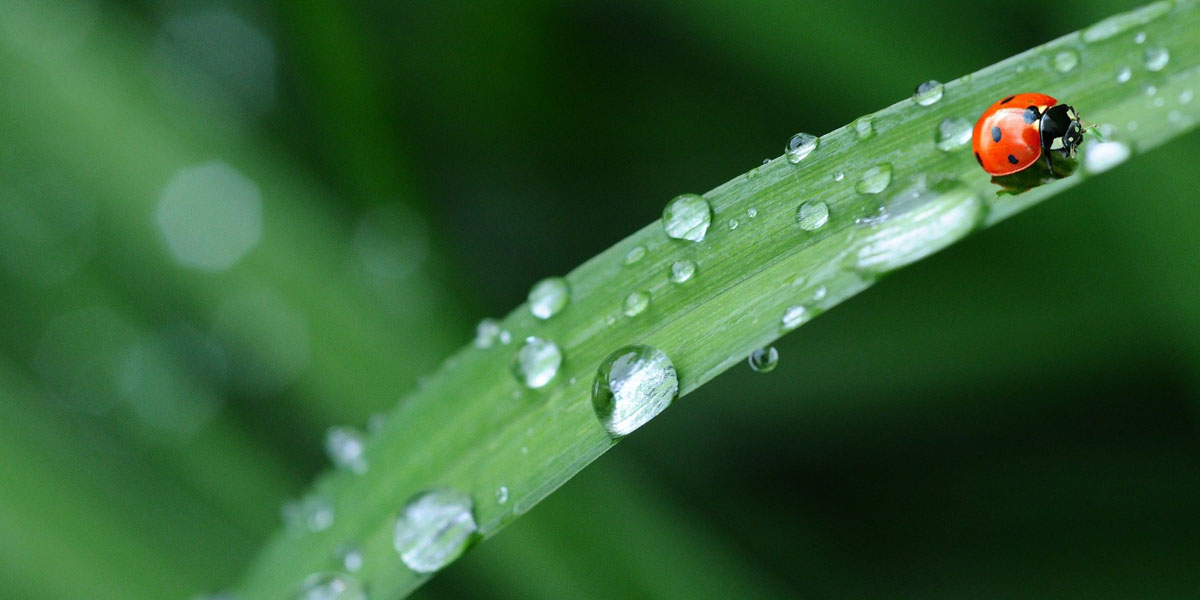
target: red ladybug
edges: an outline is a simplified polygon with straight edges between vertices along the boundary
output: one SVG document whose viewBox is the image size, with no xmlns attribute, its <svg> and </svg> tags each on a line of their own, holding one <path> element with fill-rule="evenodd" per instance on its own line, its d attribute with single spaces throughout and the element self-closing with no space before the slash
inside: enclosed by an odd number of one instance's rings
<svg viewBox="0 0 1200 600">
<path fill-rule="evenodd" d="M 1044 157 L 1053 174 L 1052 155 L 1057 153 L 1066 158 L 1072 157 L 1083 136 L 1083 127 L 1074 108 L 1064 104 L 1058 104 L 1056 99 L 1045 94 L 1025 93 L 1005 97 L 988 108 L 977 121 L 973 131 L 973 147 L 976 159 L 986 172 L 995 176 L 1009 175 L 1026 169 Z"/>
</svg>

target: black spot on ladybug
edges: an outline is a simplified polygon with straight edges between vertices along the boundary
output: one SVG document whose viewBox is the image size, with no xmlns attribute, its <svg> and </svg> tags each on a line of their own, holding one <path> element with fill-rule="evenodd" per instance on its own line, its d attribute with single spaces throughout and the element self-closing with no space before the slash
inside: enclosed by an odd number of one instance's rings
<svg viewBox="0 0 1200 600">
<path fill-rule="evenodd" d="M 1005 98 L 999 103 L 1003 104 L 1006 104 L 1011 101 L 1016 97 L 1014 96 L 1010 96 Z"/>
<path fill-rule="evenodd" d="M 975 151 L 974 155 L 977 161 L 981 167 L 983 166 L 982 159 L 979 153 Z"/>
<path fill-rule="evenodd" d="M 1018 164 L 1019 160 L 1014 155 L 1010 154 L 1007 158 L 1010 163 L 1016 165 L 1014 164 Z"/>
<path fill-rule="evenodd" d="M 1023 118 L 1026 124 L 1032 123 L 1037 120 L 1040 116 L 1036 108 L 1031 106 L 1026 109 L 1023 115 Z"/>
<path fill-rule="evenodd" d="M 1000 142 L 1002 136 L 1002 132 L 998 126 L 994 126 L 991 130 L 991 135 L 994 142 Z"/>
</svg>

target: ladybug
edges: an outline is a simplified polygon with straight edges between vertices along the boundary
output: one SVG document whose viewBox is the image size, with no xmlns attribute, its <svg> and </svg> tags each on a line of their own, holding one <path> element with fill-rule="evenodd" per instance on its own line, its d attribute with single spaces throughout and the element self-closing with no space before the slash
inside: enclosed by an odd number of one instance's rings
<svg viewBox="0 0 1200 600">
<path fill-rule="evenodd" d="M 1043 157 L 1053 174 L 1052 154 L 1058 153 L 1065 158 L 1072 157 L 1077 147 L 1082 141 L 1084 129 L 1074 108 L 1068 105 L 1060 104 L 1051 96 L 1035 93 L 1024 93 L 1005 97 L 989 107 L 981 116 L 974 127 L 972 140 L 975 157 L 984 170 L 994 176 L 1005 176 L 1025 170 Z"/>
</svg>

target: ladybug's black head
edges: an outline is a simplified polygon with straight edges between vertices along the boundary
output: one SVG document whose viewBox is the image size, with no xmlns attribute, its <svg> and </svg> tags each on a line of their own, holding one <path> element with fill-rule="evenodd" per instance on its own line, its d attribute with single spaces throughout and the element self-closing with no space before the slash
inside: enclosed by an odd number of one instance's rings
<svg viewBox="0 0 1200 600">
<path fill-rule="evenodd" d="M 1083 127 L 1074 108 L 1068 105 L 1059 104 L 1049 108 L 1042 115 L 1040 124 L 1041 142 L 1044 151 L 1059 151 L 1063 156 L 1072 157 L 1078 145 L 1083 141 Z"/>
</svg>

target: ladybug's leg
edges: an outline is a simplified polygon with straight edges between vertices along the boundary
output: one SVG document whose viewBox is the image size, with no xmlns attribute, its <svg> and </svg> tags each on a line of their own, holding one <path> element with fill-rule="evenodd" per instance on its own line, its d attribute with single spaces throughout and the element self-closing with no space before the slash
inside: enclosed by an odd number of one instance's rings
<svg viewBox="0 0 1200 600">
<path fill-rule="evenodd" d="M 1043 155 L 1045 156 L 1047 166 L 1051 177 L 1054 177 L 1055 175 L 1053 168 L 1053 164 L 1051 156 L 1053 152 L 1049 151 L 1043 151 Z"/>
</svg>

